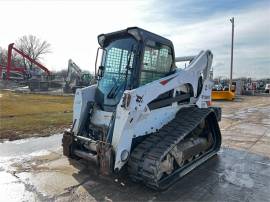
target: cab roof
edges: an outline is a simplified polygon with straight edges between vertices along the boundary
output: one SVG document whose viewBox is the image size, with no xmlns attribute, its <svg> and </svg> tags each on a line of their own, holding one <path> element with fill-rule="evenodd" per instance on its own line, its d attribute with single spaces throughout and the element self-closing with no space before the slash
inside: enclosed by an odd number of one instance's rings
<svg viewBox="0 0 270 202">
<path fill-rule="evenodd" d="M 145 43 L 148 41 L 152 41 L 161 43 L 162 44 L 166 45 L 173 48 L 173 44 L 170 40 L 158 35 L 143 29 L 138 27 L 129 27 L 126 29 L 122 30 L 105 34 L 100 34 L 98 37 L 98 42 L 101 47 L 106 47 L 108 43 L 114 40 L 124 37 L 130 36 L 134 37 L 137 41 L 141 41 Z"/>
</svg>

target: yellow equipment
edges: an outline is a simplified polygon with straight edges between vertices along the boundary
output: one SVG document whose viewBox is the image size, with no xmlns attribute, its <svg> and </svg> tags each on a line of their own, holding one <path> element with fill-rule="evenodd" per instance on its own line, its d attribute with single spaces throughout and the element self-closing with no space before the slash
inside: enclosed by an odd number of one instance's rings
<svg viewBox="0 0 270 202">
<path fill-rule="evenodd" d="M 232 101 L 235 97 L 235 92 L 229 91 L 212 91 L 212 100 L 228 100 Z"/>
<path fill-rule="evenodd" d="M 231 101 L 235 98 L 235 94 L 236 84 L 237 83 L 233 82 L 232 83 L 231 89 L 230 87 L 229 90 L 219 90 L 221 91 L 212 90 L 212 100 L 227 100 Z"/>
</svg>

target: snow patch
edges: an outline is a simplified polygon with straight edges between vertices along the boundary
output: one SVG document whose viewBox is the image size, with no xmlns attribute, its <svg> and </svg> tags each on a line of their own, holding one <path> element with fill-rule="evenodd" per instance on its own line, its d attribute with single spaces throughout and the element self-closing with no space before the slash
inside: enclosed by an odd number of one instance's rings
<svg viewBox="0 0 270 202">
<path fill-rule="evenodd" d="M 36 151 L 29 154 L 30 156 L 35 157 L 49 155 L 51 152 L 47 150 L 43 149 L 43 150 Z"/>
</svg>

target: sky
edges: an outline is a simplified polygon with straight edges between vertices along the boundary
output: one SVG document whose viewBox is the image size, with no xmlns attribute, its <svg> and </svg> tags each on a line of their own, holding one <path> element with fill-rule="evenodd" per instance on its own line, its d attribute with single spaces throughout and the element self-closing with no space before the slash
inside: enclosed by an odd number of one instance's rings
<svg viewBox="0 0 270 202">
<path fill-rule="evenodd" d="M 230 65 L 231 30 L 230 17 L 235 17 L 235 33 L 234 66 L 233 77 L 251 77 L 255 79 L 270 77 L 270 0 L 255 1 L 251 0 L 163 0 L 131 0 L 127 1 L 121 0 L 117 1 L 99 0 L 79 1 L 65 0 L 55 1 L 51 0 L 45 1 L 40 0 L 30 1 L 0 0 L 0 21 L 1 25 L 0 34 L 0 44 L 1 48 L 7 48 L 8 44 L 14 42 L 21 36 L 31 34 L 49 42 L 51 46 L 52 53 L 45 56 L 41 62 L 51 71 L 66 69 L 70 58 L 83 69 L 94 73 L 96 52 L 98 47 L 97 35 L 124 29 L 128 27 L 137 26 L 145 29 L 170 39 L 174 44 L 175 56 L 196 55 L 201 50 L 210 49 L 214 56 L 213 65 L 214 77 L 229 77 Z"/>
</svg>

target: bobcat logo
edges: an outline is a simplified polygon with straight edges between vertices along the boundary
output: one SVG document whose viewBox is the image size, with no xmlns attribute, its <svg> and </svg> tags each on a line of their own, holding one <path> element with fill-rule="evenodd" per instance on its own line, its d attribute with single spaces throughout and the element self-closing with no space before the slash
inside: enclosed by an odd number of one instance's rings
<svg viewBox="0 0 270 202">
<path fill-rule="evenodd" d="M 143 96 L 136 95 L 137 99 L 136 97 L 136 102 L 138 103 L 142 103 L 143 101 Z"/>
</svg>

